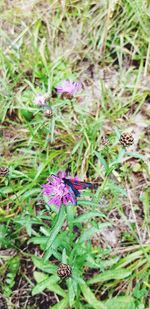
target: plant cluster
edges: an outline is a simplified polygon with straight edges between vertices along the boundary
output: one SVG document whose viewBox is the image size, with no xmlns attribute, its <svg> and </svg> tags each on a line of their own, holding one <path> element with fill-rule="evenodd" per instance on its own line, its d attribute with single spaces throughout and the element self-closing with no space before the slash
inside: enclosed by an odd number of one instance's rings
<svg viewBox="0 0 150 309">
<path fill-rule="evenodd" d="M 50 309 L 93 309 L 149 309 L 150 244 L 149 239 L 149 122 L 149 27 L 149 4 L 141 0 L 99 1 L 47 1 L 6 3 L 2 4 L 1 50 L 0 54 L 1 68 L 1 105 L 0 152 L 1 156 L 0 173 L 0 309 Z"/>
</svg>

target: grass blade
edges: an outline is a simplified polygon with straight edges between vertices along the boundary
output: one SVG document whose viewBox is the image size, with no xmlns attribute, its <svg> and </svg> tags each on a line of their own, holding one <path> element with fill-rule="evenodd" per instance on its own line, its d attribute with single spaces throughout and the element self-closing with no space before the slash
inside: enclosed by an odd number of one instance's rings
<svg viewBox="0 0 150 309">
<path fill-rule="evenodd" d="M 129 276 L 130 274 L 131 276 L 131 271 L 129 271 L 125 269 L 116 269 L 112 270 L 106 271 L 105 272 L 95 276 L 87 282 L 90 284 L 101 282 L 103 282 L 111 280 L 120 280 L 125 278 Z"/>
</svg>

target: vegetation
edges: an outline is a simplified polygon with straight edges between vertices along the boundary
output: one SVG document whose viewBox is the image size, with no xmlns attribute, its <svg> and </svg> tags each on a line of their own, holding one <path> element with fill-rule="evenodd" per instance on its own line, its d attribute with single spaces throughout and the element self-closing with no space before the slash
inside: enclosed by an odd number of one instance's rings
<svg viewBox="0 0 150 309">
<path fill-rule="evenodd" d="M 1 88 L 1 121 L 0 136 L 1 140 L 0 185 L 0 273 L 1 277 L 0 290 L 0 308 L 78 309 L 142 309 L 150 307 L 149 278 L 150 270 L 149 191 L 149 138 L 150 58 L 150 1 L 134 0 L 110 0 L 92 1 L 88 0 L 44 1 L 8 1 L 1 2 L 1 40 L 0 58 L 1 64 L 0 74 Z M 47 198 L 43 197 L 41 188 L 50 174 L 55 174 L 59 171 L 67 171 L 73 178 L 76 174 L 80 179 L 98 184 L 98 190 L 83 190 L 76 206 L 70 205 L 61 207 L 59 211 L 54 205 L 49 205 Z M 82 82 L 81 94 L 70 99 L 57 94 L 55 87 L 63 80 L 73 80 Z M 42 106 L 34 104 L 38 93 L 47 94 L 46 105 Z M 124 132 L 131 134 L 134 139 L 133 145 L 125 145 Z M 59 269 L 61 263 L 69 265 L 66 277 Z"/>
</svg>

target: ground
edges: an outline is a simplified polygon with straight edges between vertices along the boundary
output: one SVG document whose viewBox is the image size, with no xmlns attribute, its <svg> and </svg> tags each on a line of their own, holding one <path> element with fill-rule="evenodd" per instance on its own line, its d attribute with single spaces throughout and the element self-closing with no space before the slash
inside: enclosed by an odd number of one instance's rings
<svg viewBox="0 0 150 309">
<path fill-rule="evenodd" d="M 150 101 L 150 1 L 135 0 L 67 1 L 13 1 L 7 0 L 0 4 L 1 13 L 0 22 L 0 59 L 1 63 L 0 74 L 1 87 L 0 170 L 1 199 L 0 204 L 0 308 L 58 309 L 103 308 L 108 309 L 117 308 L 121 309 L 134 308 L 141 309 L 150 308 L 149 277 L 150 270 L 149 189 L 150 128 L 149 123 Z M 49 175 L 66 170 L 67 175 L 97 184 L 93 190 L 83 190 L 76 206 L 70 205 L 59 210 L 52 206 L 48 205 L 41 188 Z M 63 80 L 74 80 L 82 83 L 82 92 L 71 99 L 57 94 L 56 87 Z M 68 264 L 72 270 L 69 278 L 60 278 L 57 272 L 62 262 Z M 126 132 L 133 137 L 134 142 L 127 147 L 120 142 L 120 138 Z M 47 96 L 46 107 L 35 105 L 35 98 L 40 93 Z"/>
</svg>

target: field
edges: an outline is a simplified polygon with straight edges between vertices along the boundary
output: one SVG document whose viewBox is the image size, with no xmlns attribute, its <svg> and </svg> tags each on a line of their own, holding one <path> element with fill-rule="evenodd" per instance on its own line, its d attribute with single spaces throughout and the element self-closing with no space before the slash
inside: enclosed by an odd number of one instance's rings
<svg viewBox="0 0 150 309">
<path fill-rule="evenodd" d="M 149 183 L 150 131 L 150 2 L 146 0 L 79 0 L 30 0 L 6 0 L 0 2 L 0 89 L 0 121 L 0 277 L 0 309 L 112 309 L 146 309 L 150 308 L 150 189 Z M 58 207 L 50 201 L 50 196 L 43 193 L 43 188 L 51 174 L 57 175 L 53 189 L 56 193 L 60 179 L 71 201 L 59 199 L 60 190 L 56 195 Z M 79 83 L 82 88 L 71 95 L 66 91 L 59 93 L 57 88 L 64 80 Z M 75 205 L 76 196 L 74 186 L 65 184 L 65 179 L 74 179 L 77 188 L 81 181 L 92 183 L 91 187 L 82 190 L 85 184 L 81 183 L 80 194 Z M 65 178 L 59 178 L 59 172 L 66 172 Z M 49 190 L 48 184 L 45 190 Z"/>
</svg>

